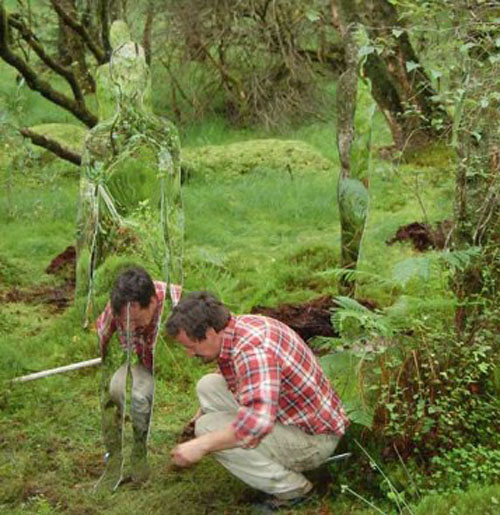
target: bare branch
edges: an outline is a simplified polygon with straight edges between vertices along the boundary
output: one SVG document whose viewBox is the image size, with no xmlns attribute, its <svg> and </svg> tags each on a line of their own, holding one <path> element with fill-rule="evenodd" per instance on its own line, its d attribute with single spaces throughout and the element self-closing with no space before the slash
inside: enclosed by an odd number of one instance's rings
<svg viewBox="0 0 500 515">
<path fill-rule="evenodd" d="M 63 66 L 46 53 L 43 47 L 30 29 L 26 25 L 19 15 L 12 14 L 8 18 L 8 24 L 18 30 L 21 36 L 29 45 L 43 62 L 56 73 L 61 76 L 67 81 L 71 88 L 76 101 L 82 105 L 86 104 L 80 87 L 72 70 Z"/>
<path fill-rule="evenodd" d="M 4 8 L 3 3 L 0 3 L 0 57 L 11 66 L 17 69 L 31 89 L 38 92 L 43 96 L 52 102 L 70 112 L 89 127 L 93 127 L 98 121 L 97 117 L 93 114 L 84 106 L 80 103 L 54 89 L 49 83 L 40 78 L 38 74 L 21 58 L 10 49 L 9 42 L 9 30 L 8 17 Z"/>
<path fill-rule="evenodd" d="M 98 45 L 97 45 L 92 36 L 82 24 L 71 16 L 65 11 L 57 0 L 50 0 L 53 7 L 64 23 L 77 33 L 80 36 L 94 56 L 99 64 L 104 64 L 108 61 L 105 51 Z"/>
<path fill-rule="evenodd" d="M 23 136 L 29 138 L 33 144 L 44 148 L 50 151 L 59 157 L 63 159 L 79 166 L 81 166 L 82 156 L 61 145 L 60 143 L 37 133 L 28 128 L 24 128 L 19 130 Z"/>
<path fill-rule="evenodd" d="M 185 100 L 194 108 L 195 106 L 193 102 L 184 91 L 181 86 L 175 75 L 172 71 L 169 63 L 164 59 L 160 58 L 160 61 L 167 71 L 174 86 L 178 91 L 184 100 Z"/>
</svg>

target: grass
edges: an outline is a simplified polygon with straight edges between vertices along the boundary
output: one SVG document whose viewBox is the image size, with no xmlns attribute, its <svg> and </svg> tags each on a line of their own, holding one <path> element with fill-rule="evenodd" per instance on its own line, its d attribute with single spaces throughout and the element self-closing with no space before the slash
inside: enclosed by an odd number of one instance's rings
<svg viewBox="0 0 500 515">
<path fill-rule="evenodd" d="M 207 369 L 190 361 L 178 347 L 159 341 L 157 353 L 157 383 L 154 425 L 150 442 L 153 477 L 139 492 L 126 485 L 112 496 L 92 496 L 91 489 L 103 468 L 98 406 L 99 370 L 88 369 L 15 386 L 6 382 L 0 394 L 0 510 L 6 513 L 178 513 L 246 513 L 244 501 L 250 491 L 209 458 L 193 469 L 180 473 L 168 468 L 169 453 L 181 428 L 196 410 L 194 383 Z M 282 167 L 261 167 L 243 176 L 192 178 L 184 184 L 186 227 L 185 288 L 214 290 L 236 312 L 246 312 L 254 306 L 304 301 L 322 294 L 337 294 L 336 282 L 319 272 L 338 267 L 340 236 L 336 201 L 337 163 L 333 123 L 317 123 L 272 137 L 305 141 L 333 163 L 330 171 L 312 169 L 291 177 Z M 55 281 L 43 272 L 53 257 L 74 242 L 78 189 L 77 168 L 49 158 L 45 152 L 20 146 L 11 127 L 0 133 L 0 148 L 11 148 L 0 157 L 0 218 L 2 237 L 0 241 L 0 296 L 14 287 L 22 289 Z M 399 226 L 423 218 L 422 203 L 431 222 L 451 217 L 453 191 L 452 170 L 426 162 L 396 167 L 376 159 L 371 180 L 371 206 L 359 269 L 390 278 L 392 265 L 415 254 L 408 244 L 385 245 Z M 75 308 L 56 314 L 43 304 L 5 303 L 0 305 L 0 380 L 5 381 L 17 375 L 94 357 L 97 353 L 95 333 L 81 331 Z M 220 120 L 212 120 L 182 130 L 183 144 L 195 150 L 199 145 L 225 145 L 266 135 L 257 131 L 232 131 Z M 35 94 L 20 89 L 18 117 L 29 113 L 30 124 L 68 121 L 66 116 Z M 347 496 L 332 497 L 326 496 L 311 511 L 332 509 L 336 513 L 357 513 L 363 507 Z M 369 297 L 382 306 L 393 303 L 393 293 L 366 279 L 360 285 L 360 296 Z M 13 102 L 19 92 L 9 69 L 0 83 L 9 110 L 17 109 Z M 376 145 L 388 145 L 388 133 L 380 114 L 375 119 Z M 423 294 L 426 286 L 418 283 L 408 285 L 408 293 Z M 443 289 L 443 283 L 435 279 L 432 288 Z M 334 481 L 330 493 L 341 489 Z"/>
</svg>

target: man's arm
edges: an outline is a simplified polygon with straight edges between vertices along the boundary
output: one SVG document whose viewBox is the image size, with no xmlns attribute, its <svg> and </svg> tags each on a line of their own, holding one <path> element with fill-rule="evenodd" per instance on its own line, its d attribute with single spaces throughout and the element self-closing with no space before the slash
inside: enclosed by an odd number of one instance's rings
<svg viewBox="0 0 500 515">
<path fill-rule="evenodd" d="M 96 326 L 99 339 L 99 346 L 102 359 L 106 356 L 106 352 L 108 343 L 116 329 L 116 323 L 112 313 L 111 304 L 108 302 L 103 312 L 96 321 Z"/>
<path fill-rule="evenodd" d="M 280 390 L 280 366 L 273 355 L 262 347 L 256 347 L 252 346 L 241 351 L 234 359 L 234 364 L 238 381 L 236 396 L 237 401 L 240 406 L 235 420 L 232 424 L 234 428 L 236 436 L 244 448 L 252 448 L 257 446 L 265 435 L 271 432 L 274 426 L 277 414 Z"/>
<path fill-rule="evenodd" d="M 231 424 L 219 430 L 211 432 L 179 445 L 174 448 L 171 453 L 172 459 L 177 466 L 186 467 L 193 465 L 202 459 L 206 455 L 210 453 L 233 448 L 239 446 L 239 443 L 232 425 Z"/>
</svg>

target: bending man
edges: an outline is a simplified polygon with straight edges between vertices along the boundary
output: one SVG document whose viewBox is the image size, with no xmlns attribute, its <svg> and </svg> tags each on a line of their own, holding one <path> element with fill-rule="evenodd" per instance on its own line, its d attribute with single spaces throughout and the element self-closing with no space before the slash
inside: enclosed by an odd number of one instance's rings
<svg viewBox="0 0 500 515">
<path fill-rule="evenodd" d="M 195 292 L 180 302 L 173 310 L 167 322 L 167 333 L 184 346 L 190 356 L 201 358 L 205 362 L 217 360 L 221 374 L 207 374 L 197 384 L 197 393 L 201 407 L 195 425 L 195 438 L 179 445 L 172 452 L 173 461 L 179 466 L 190 466 L 210 453 L 233 474 L 252 487 L 269 494 L 267 502 L 270 507 L 290 506 L 307 497 L 313 486 L 300 471 L 316 468 L 331 455 L 349 423 L 339 398 L 332 388 L 314 355 L 301 338 L 287 326 L 271 318 L 253 315 L 234 316 L 218 299 L 206 292 Z"/>
</svg>

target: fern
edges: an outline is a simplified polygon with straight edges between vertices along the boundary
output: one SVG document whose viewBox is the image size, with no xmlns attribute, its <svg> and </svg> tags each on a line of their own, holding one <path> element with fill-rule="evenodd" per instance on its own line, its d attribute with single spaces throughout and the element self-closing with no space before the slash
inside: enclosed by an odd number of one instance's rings
<svg viewBox="0 0 500 515">
<path fill-rule="evenodd" d="M 347 281 L 358 281 L 364 279 L 368 280 L 372 283 L 391 288 L 395 285 L 392 280 L 379 274 L 355 269 L 334 268 L 330 268 L 315 274 L 315 276 L 329 278 L 338 281 L 344 279 Z"/>
<path fill-rule="evenodd" d="M 355 340 L 379 336 L 386 338 L 391 337 L 394 333 L 393 329 L 387 321 L 383 314 L 370 310 L 353 299 L 348 297 L 336 297 L 335 299 L 339 307 L 332 316 L 331 320 L 334 327 L 341 335 L 349 340 Z"/>
<path fill-rule="evenodd" d="M 470 249 L 458 251 L 451 251 L 431 253 L 425 256 L 422 256 L 409 258 L 397 263 L 392 270 L 392 281 L 404 289 L 411 280 L 429 281 L 433 267 L 441 267 L 444 265 L 452 271 L 462 271 L 471 265 L 475 258 L 480 255 L 481 251 L 480 247 L 471 247 Z"/>
<path fill-rule="evenodd" d="M 404 289 L 410 281 L 414 279 L 418 279 L 422 281 L 428 281 L 430 277 L 433 260 L 430 256 L 421 257 L 409 258 L 397 263 L 392 270 L 392 278 L 393 282 L 399 285 Z"/>
<path fill-rule="evenodd" d="M 469 267 L 474 260 L 481 254 L 481 247 L 472 247 L 466 250 L 454 251 L 448 251 L 438 254 L 440 260 L 446 264 L 452 271 L 462 271 Z"/>
</svg>

